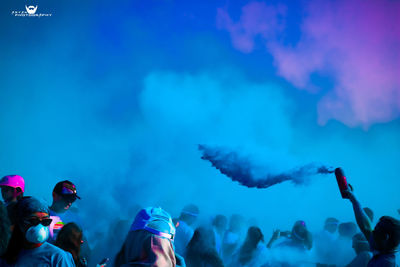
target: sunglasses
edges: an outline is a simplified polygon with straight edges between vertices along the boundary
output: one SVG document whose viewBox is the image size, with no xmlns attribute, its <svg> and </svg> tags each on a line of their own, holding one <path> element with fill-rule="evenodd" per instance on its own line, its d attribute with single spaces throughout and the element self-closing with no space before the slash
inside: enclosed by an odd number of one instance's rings
<svg viewBox="0 0 400 267">
<path fill-rule="evenodd" d="M 51 224 L 52 220 L 51 218 L 40 219 L 38 218 L 31 218 L 24 221 L 24 222 L 29 225 L 33 226 L 37 226 L 38 224 L 42 224 L 44 226 L 49 226 Z"/>
</svg>

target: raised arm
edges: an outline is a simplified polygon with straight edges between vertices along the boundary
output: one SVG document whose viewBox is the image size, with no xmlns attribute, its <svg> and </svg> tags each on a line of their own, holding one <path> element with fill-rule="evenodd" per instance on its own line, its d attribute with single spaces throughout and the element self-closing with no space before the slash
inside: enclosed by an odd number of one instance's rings
<svg viewBox="0 0 400 267">
<path fill-rule="evenodd" d="M 365 236 L 367 240 L 370 240 L 370 237 L 372 233 L 373 228 L 372 227 L 371 222 L 369 218 L 362 208 L 361 204 L 360 203 L 353 192 L 352 188 L 349 189 L 344 191 L 343 190 L 344 198 L 349 199 L 353 206 L 354 213 L 355 215 L 356 221 L 360 229 Z"/>
<path fill-rule="evenodd" d="M 274 233 L 273 234 L 267 245 L 267 248 L 271 248 L 274 242 L 278 239 L 279 239 L 280 235 L 280 230 L 276 230 L 272 232 Z"/>
</svg>

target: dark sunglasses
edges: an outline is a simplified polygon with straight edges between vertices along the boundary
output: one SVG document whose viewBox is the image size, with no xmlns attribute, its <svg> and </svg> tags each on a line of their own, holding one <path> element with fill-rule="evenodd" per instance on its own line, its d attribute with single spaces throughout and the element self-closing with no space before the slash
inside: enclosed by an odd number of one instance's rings
<svg viewBox="0 0 400 267">
<path fill-rule="evenodd" d="M 37 226 L 38 224 L 42 224 L 44 226 L 49 226 L 51 224 L 52 220 L 51 218 L 42 219 L 36 218 L 31 218 L 24 221 L 24 222 L 29 225 L 33 226 Z"/>
</svg>

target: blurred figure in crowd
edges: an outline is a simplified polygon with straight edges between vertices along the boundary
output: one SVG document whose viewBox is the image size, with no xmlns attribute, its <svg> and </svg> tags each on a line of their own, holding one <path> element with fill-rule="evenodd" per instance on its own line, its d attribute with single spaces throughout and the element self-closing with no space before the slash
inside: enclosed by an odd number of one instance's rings
<svg viewBox="0 0 400 267">
<path fill-rule="evenodd" d="M 242 235 L 245 222 L 245 221 L 243 216 L 237 214 L 233 214 L 230 218 L 228 230 L 225 233 L 223 238 L 222 247 L 222 253 L 224 261 L 228 260 L 232 255 L 239 247 L 242 241 Z"/>
<path fill-rule="evenodd" d="M 215 239 L 215 247 L 218 254 L 218 255 L 222 256 L 222 243 L 223 237 L 227 227 L 227 220 L 226 216 L 222 215 L 218 214 L 220 215 L 216 215 L 212 222 L 213 232 Z"/>
<path fill-rule="evenodd" d="M 186 248 L 194 233 L 193 226 L 199 214 L 199 208 L 195 205 L 191 204 L 184 207 L 179 217 L 175 222 L 176 232 L 175 240 L 174 241 L 176 252 L 181 255 L 184 256 L 186 252 Z"/>
<path fill-rule="evenodd" d="M 251 226 L 248 230 L 246 238 L 244 242 L 241 246 L 238 251 L 235 252 L 233 256 L 231 261 L 229 262 L 227 266 L 232 267 L 255 267 L 266 266 L 268 259 L 268 252 L 266 248 L 264 241 L 264 237 L 262 233 L 260 228 L 255 226 Z"/>
<path fill-rule="evenodd" d="M 55 245 L 60 248 L 71 253 L 76 266 L 79 267 L 86 267 L 87 263 L 86 259 L 81 257 L 80 253 L 81 249 L 81 245 L 83 244 L 83 237 L 81 228 L 77 224 L 73 223 L 68 223 L 61 229 L 57 236 L 56 240 Z"/>
<path fill-rule="evenodd" d="M 157 208 L 149 207 L 150 208 L 143 209 L 137 214 L 123 245 L 116 257 L 114 262 L 116 267 L 139 266 L 185 266 L 184 259 L 175 253 L 173 244 L 173 240 L 175 235 L 175 228 L 169 214 L 161 208 Z"/>
<path fill-rule="evenodd" d="M 216 252 L 216 247 L 214 231 L 203 227 L 198 227 L 195 231 L 193 236 L 187 247 L 186 254 L 186 263 L 188 267 L 224 267 L 222 260 L 219 256 L 217 250 Z"/>
<path fill-rule="evenodd" d="M 98 241 L 95 247 L 93 248 L 89 265 L 95 264 L 99 262 L 103 259 L 108 258 L 110 262 L 114 262 L 114 257 L 118 252 L 125 239 L 128 232 L 130 228 L 131 223 L 127 220 L 123 220 L 118 218 L 119 219 L 114 220 L 110 226 L 108 232 L 106 236 L 97 236 Z"/>
<path fill-rule="evenodd" d="M 9 245 L 8 249 L 4 257 L 7 263 L 17 267 L 22 266 L 46 266 L 69 267 L 75 266 L 73 259 L 70 253 L 66 252 L 61 249 L 46 242 L 49 236 L 49 226 L 51 222 L 48 209 L 45 204 L 33 197 L 25 197 L 18 201 L 16 208 L 17 210 L 17 223 L 14 229 Z"/>
<path fill-rule="evenodd" d="M 377 267 L 396 266 L 396 259 L 395 255 L 397 251 L 400 241 L 400 221 L 390 216 L 385 216 L 381 217 L 375 227 L 373 229 L 370 219 L 362 208 L 360 203 L 353 192 L 353 188 L 349 186 L 349 189 L 343 192 L 344 198 L 349 199 L 352 204 L 358 226 L 368 241 L 371 249 L 373 252 L 373 258 L 368 262 L 368 267 Z"/>
<path fill-rule="evenodd" d="M 339 266 L 343 266 L 350 262 L 356 255 L 353 249 L 352 250 L 352 245 L 353 241 L 352 240 L 353 236 L 357 233 L 357 227 L 355 223 L 351 222 L 346 222 L 339 224 L 338 228 L 339 236 L 336 242 L 335 247 L 336 259 L 335 264 Z"/>
<path fill-rule="evenodd" d="M 358 233 L 353 236 L 352 241 L 352 246 L 356 254 L 356 256 L 350 263 L 345 266 L 347 267 L 367 267 L 368 263 L 372 257 L 372 252 L 371 254 L 368 242 L 362 233 Z"/>
<path fill-rule="evenodd" d="M 333 264 L 336 260 L 336 251 L 331 248 L 335 246 L 337 235 L 337 230 L 339 222 L 336 218 L 330 217 L 325 220 L 325 221 L 323 230 L 316 235 L 314 249 L 315 247 L 315 256 L 317 261 L 321 263 L 329 264 Z"/>
<path fill-rule="evenodd" d="M 25 187 L 25 183 L 23 178 L 21 176 L 17 175 L 8 175 L 3 177 L 0 181 L 1 193 L 4 201 L 7 206 L 11 203 L 15 203 L 20 199 L 23 197 Z"/>
<path fill-rule="evenodd" d="M 282 232 L 278 230 L 274 232 L 274 233 L 267 245 L 268 249 L 272 247 L 273 243 L 281 237 L 285 237 L 285 240 L 277 245 L 281 247 L 288 247 L 295 248 L 301 250 L 311 250 L 313 243 L 312 235 L 310 231 L 308 231 L 305 222 L 300 220 L 301 221 L 296 221 L 291 231 Z"/>
<path fill-rule="evenodd" d="M 7 248 L 8 244 L 11 234 L 10 227 L 11 225 L 8 216 L 7 210 L 4 204 L 0 200 L 0 257 L 5 253 Z M 0 261 L 0 267 L 1 265 L 1 259 Z"/>
</svg>

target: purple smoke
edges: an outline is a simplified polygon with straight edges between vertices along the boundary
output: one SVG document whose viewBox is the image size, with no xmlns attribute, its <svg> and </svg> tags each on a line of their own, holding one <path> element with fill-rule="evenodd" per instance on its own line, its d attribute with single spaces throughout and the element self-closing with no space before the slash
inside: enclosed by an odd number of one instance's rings
<svg viewBox="0 0 400 267">
<path fill-rule="evenodd" d="M 212 165 L 219 170 L 219 171 L 240 184 L 250 188 L 267 188 L 273 185 L 281 183 L 285 181 L 290 181 L 296 184 L 305 184 L 310 176 L 317 174 L 324 174 L 333 173 L 333 169 L 322 165 L 313 163 L 298 167 L 289 171 L 276 174 L 266 173 L 260 173 L 255 170 L 259 167 L 248 159 L 249 158 L 241 157 L 237 152 L 222 148 L 214 148 L 204 145 L 199 145 L 198 148 L 203 154 L 201 159 L 210 161 Z"/>
</svg>

